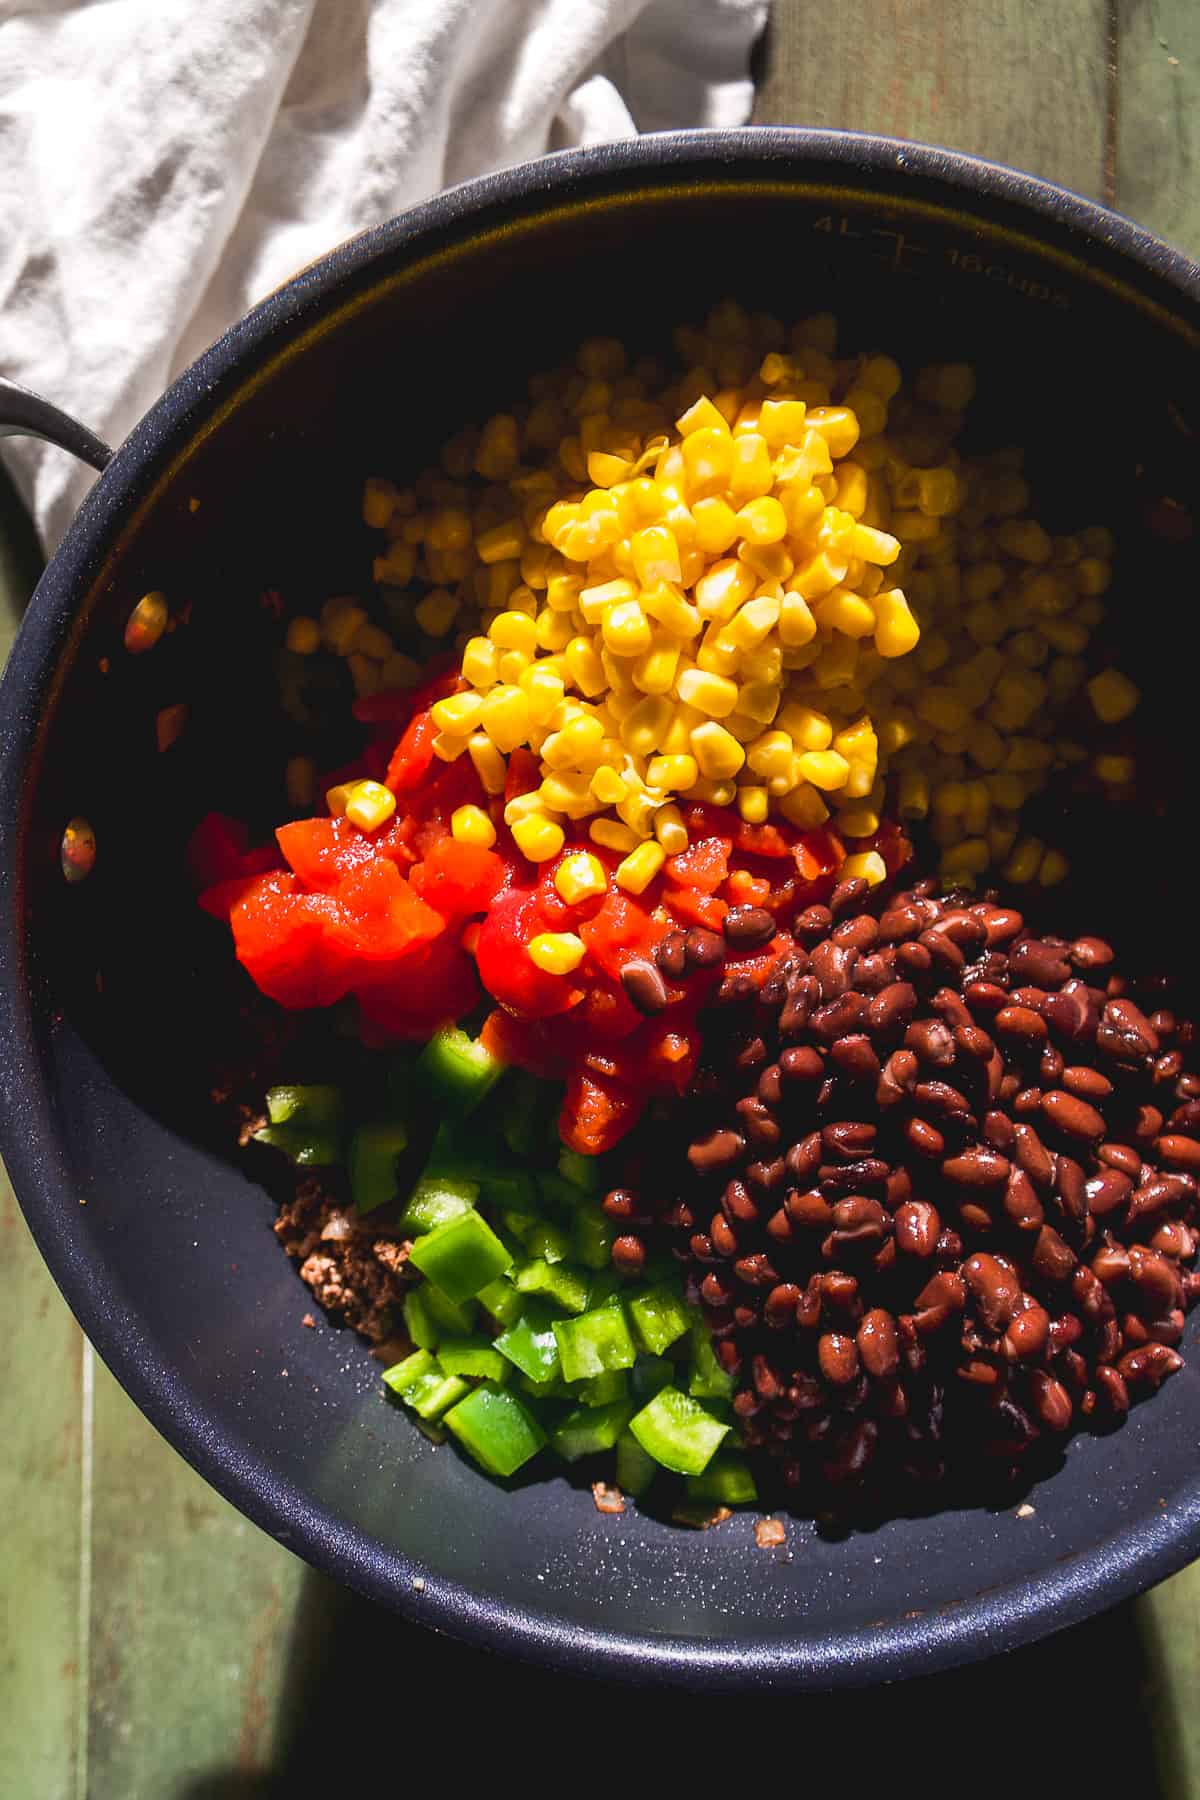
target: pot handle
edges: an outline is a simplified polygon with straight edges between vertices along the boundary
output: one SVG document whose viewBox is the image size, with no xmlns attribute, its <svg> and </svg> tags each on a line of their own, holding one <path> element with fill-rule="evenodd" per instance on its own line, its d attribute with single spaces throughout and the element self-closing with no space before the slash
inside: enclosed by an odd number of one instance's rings
<svg viewBox="0 0 1200 1800">
<path fill-rule="evenodd" d="M 40 396 L 0 376 L 0 436 L 31 436 L 45 440 L 75 456 L 97 471 L 103 471 L 113 456 L 111 448 L 79 422 Z"/>
</svg>

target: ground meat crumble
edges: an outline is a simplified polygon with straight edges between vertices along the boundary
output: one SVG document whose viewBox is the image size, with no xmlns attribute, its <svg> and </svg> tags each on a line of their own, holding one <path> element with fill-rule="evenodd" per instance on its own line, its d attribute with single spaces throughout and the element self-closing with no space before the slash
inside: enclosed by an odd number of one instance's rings
<svg viewBox="0 0 1200 1800">
<path fill-rule="evenodd" d="M 293 1198 L 282 1205 L 273 1229 L 289 1256 L 299 1263 L 299 1273 L 320 1305 L 377 1346 L 402 1331 L 401 1306 L 405 1291 L 415 1277 L 408 1267 L 409 1242 L 380 1232 L 378 1225 L 357 1219 L 352 1208 L 331 1197 L 317 1178 L 302 1181 Z"/>
</svg>

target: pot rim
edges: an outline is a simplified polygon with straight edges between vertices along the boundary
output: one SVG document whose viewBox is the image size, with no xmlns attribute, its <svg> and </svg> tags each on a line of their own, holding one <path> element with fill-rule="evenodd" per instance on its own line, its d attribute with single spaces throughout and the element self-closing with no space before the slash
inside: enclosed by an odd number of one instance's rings
<svg viewBox="0 0 1200 1800">
<path fill-rule="evenodd" d="M 925 1614 L 833 1635 L 803 1634 L 767 1641 L 644 1637 L 581 1625 L 483 1597 L 389 1552 L 271 1471 L 269 1458 L 212 1422 L 173 1366 L 155 1351 L 119 1286 L 73 1242 L 62 1197 L 73 1188 L 41 1072 L 27 954 L 21 854 L 37 771 L 37 735 L 57 662 L 71 636 L 77 601 L 96 578 L 109 545 L 168 460 L 190 437 L 230 378 L 255 366 L 379 265 L 514 207 L 581 200 L 595 183 L 705 172 L 714 180 L 804 179 L 824 167 L 835 183 L 904 172 L 952 201 L 984 202 L 1029 227 L 1065 228 L 1077 254 L 1099 251 L 1159 286 L 1161 304 L 1186 313 L 1200 306 L 1200 266 L 1142 228 L 1098 204 L 1026 173 L 959 152 L 862 133 L 783 127 L 651 134 L 612 145 L 561 152 L 456 186 L 335 248 L 259 303 L 180 376 L 135 427 L 87 498 L 36 588 L 0 687 L 0 1137 L 13 1185 L 38 1246 L 81 1326 L 127 1392 L 168 1441 L 223 1495 L 268 1533 L 364 1595 L 472 1644 L 571 1672 L 719 1690 L 853 1687 L 947 1668 L 978 1655 L 1005 1650 L 1081 1620 L 1171 1574 L 1200 1552 L 1200 1479 L 1130 1527 L 1038 1574 Z"/>
</svg>

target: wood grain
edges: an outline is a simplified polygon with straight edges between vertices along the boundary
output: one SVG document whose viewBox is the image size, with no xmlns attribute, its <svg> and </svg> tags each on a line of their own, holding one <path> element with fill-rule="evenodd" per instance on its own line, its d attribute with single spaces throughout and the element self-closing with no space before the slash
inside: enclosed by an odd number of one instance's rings
<svg viewBox="0 0 1200 1800">
<path fill-rule="evenodd" d="M 1115 197 L 1120 208 L 1192 256 L 1200 258 L 1200 4 L 1195 0 L 1115 0 L 1117 24 L 1115 107 Z"/>
<path fill-rule="evenodd" d="M 766 54 L 767 69 L 755 112 L 755 122 L 859 129 L 938 143 L 1022 167 L 1096 198 L 1102 194 L 1107 98 L 1107 0 L 1054 0 L 1054 5 L 1031 5 L 1028 0 L 846 0 L 833 7 L 803 2 L 774 7 Z"/>
</svg>

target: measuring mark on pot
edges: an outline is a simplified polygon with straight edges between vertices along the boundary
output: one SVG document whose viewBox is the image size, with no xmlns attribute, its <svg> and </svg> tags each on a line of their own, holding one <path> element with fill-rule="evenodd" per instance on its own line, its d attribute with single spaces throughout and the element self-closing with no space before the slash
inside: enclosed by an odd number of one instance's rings
<svg viewBox="0 0 1200 1800">
<path fill-rule="evenodd" d="M 973 249 L 953 244 L 934 246 L 914 240 L 908 233 L 896 228 L 854 220 L 848 215 L 823 214 L 813 222 L 812 230 L 846 239 L 879 240 L 872 252 L 894 273 L 916 273 L 919 268 L 947 267 L 963 275 L 982 278 L 989 282 L 1007 287 L 1029 299 L 1064 310 L 1072 304 L 1065 292 L 1021 273 L 1010 265 Z M 936 261 L 932 264 L 919 261 L 931 257 Z"/>
</svg>

